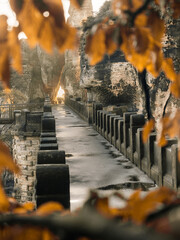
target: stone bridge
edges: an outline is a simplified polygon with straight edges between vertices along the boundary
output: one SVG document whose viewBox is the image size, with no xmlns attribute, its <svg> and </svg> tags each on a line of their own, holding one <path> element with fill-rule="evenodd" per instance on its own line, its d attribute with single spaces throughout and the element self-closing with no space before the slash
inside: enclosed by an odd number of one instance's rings
<svg viewBox="0 0 180 240">
<path fill-rule="evenodd" d="M 104 109 L 101 104 L 93 103 L 85 104 L 79 101 L 69 98 L 65 100 L 66 105 L 52 105 L 47 97 L 44 104 L 39 111 L 35 111 L 26 109 L 14 111 L 14 124 L 11 130 L 13 155 L 14 159 L 20 167 L 22 172 L 21 176 L 14 176 L 14 187 L 9 194 L 12 195 L 21 202 L 31 201 L 36 203 L 37 206 L 44 202 L 52 200 L 58 201 L 63 204 L 65 208 L 77 209 L 83 203 L 87 197 L 90 189 L 98 191 L 102 194 L 106 194 L 110 191 L 121 191 L 128 196 L 135 189 L 141 188 L 144 192 L 159 186 L 166 186 L 178 191 L 180 183 L 179 178 L 179 163 L 177 159 L 177 140 L 169 140 L 167 146 L 162 148 L 158 147 L 154 133 L 149 136 L 148 142 L 144 145 L 141 138 L 142 128 L 145 122 L 144 115 L 124 109 L 124 106 L 112 109 Z M 8 182 L 4 181 L 8 191 Z"/>
</svg>

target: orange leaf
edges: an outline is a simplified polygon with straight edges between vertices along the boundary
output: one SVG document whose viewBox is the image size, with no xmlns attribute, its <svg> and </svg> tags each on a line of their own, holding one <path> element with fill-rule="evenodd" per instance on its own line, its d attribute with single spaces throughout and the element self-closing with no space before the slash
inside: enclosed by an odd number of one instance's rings
<svg viewBox="0 0 180 240">
<path fill-rule="evenodd" d="M 175 81 L 171 83 L 170 90 L 173 95 L 177 98 L 180 98 L 180 72 L 177 76 Z"/>
<path fill-rule="evenodd" d="M 110 215 L 109 202 L 107 197 L 101 198 L 98 197 L 96 200 L 96 209 L 102 214 L 106 216 L 109 216 Z"/>
<path fill-rule="evenodd" d="M 80 8 L 83 4 L 85 0 L 70 0 L 71 2 L 75 7 Z"/>
<path fill-rule="evenodd" d="M 8 212 L 10 206 L 7 196 L 6 196 L 4 191 L 1 185 L 1 182 L 0 184 L 0 213 L 4 212 Z"/>
<path fill-rule="evenodd" d="M 13 65 L 14 69 L 20 73 L 22 73 L 22 66 L 21 51 L 20 42 L 19 44 L 18 36 L 19 32 L 20 32 L 18 28 L 13 28 L 8 34 L 8 44 L 10 53 L 12 57 L 13 62 L 12 63 L 12 67 Z"/>
<path fill-rule="evenodd" d="M 123 219 L 123 220 L 128 221 L 130 220 L 138 224 L 143 223 L 147 216 L 159 207 L 160 205 L 165 204 L 167 205 L 173 203 L 177 197 L 175 192 L 167 188 L 163 187 L 151 192 L 150 192 L 144 197 L 141 196 L 141 191 L 139 190 L 137 191 L 133 194 L 132 195 L 127 202 L 127 205 L 123 208 L 116 212 L 116 213 L 118 217 L 118 213 Z"/>
<path fill-rule="evenodd" d="M 104 31 L 100 26 L 97 31 L 96 31 L 94 35 L 89 35 L 87 38 L 86 52 L 89 56 L 90 60 L 90 64 L 93 65 L 101 61 L 103 58 L 106 51 L 105 38 L 105 33 Z"/>
<path fill-rule="evenodd" d="M 135 25 L 138 27 L 145 27 L 147 24 L 147 16 L 144 14 L 139 14 L 135 19 Z"/>
<path fill-rule="evenodd" d="M 0 141 L 0 172 L 1 174 L 3 170 L 7 169 L 17 174 L 18 172 L 19 174 L 20 170 L 19 168 L 14 162 L 8 148 L 4 143 Z"/>
<path fill-rule="evenodd" d="M 112 36 L 114 31 L 114 29 L 115 28 L 111 27 L 105 32 L 105 38 L 106 52 L 110 55 L 114 53 L 117 48 L 117 44 L 112 40 Z"/>
<path fill-rule="evenodd" d="M 161 135 L 161 136 L 158 142 L 158 146 L 162 147 L 166 146 L 168 142 L 164 135 Z"/>
<path fill-rule="evenodd" d="M 28 211 L 33 211 L 35 207 L 34 203 L 30 202 L 27 202 L 23 204 L 22 207 Z"/>
<path fill-rule="evenodd" d="M 157 42 L 161 43 L 163 35 L 164 35 L 165 29 L 165 24 L 163 20 L 162 20 L 157 12 L 153 11 L 152 10 L 149 16 L 148 15 L 147 27 L 150 28 L 151 32 L 151 34 L 155 40 L 155 41 L 159 41 Z"/>
<path fill-rule="evenodd" d="M 175 71 L 174 70 L 173 60 L 170 58 L 165 58 L 162 63 L 162 69 L 166 75 L 168 79 L 169 78 L 171 81 L 175 81 L 177 77 L 177 75 Z"/>
<path fill-rule="evenodd" d="M 13 11 L 17 14 L 21 11 L 22 8 L 24 3 L 24 0 L 18 0 L 20 1 L 14 0 L 9 0 L 10 5 Z"/>
<path fill-rule="evenodd" d="M 149 135 L 153 130 L 155 126 L 155 122 L 154 119 L 149 119 L 151 120 L 147 121 L 143 128 L 143 129 L 142 135 L 143 143 L 146 143 L 148 139 Z"/>
<path fill-rule="evenodd" d="M 44 204 L 43 204 L 37 209 L 36 213 L 39 215 L 46 215 L 50 214 L 54 212 L 58 212 L 56 211 L 60 212 L 64 209 L 62 205 L 60 203 L 56 202 L 49 202 Z"/>
</svg>

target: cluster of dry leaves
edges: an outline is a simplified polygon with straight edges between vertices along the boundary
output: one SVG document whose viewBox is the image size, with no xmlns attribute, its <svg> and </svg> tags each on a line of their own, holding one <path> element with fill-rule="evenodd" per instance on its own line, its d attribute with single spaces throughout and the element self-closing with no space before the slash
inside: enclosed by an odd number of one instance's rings
<svg viewBox="0 0 180 240">
<path fill-rule="evenodd" d="M 172 59 L 163 57 L 163 45 L 162 40 L 164 36 L 166 28 L 164 20 L 160 16 L 159 12 L 152 7 L 151 3 L 156 4 L 164 14 L 169 6 L 172 10 L 172 16 L 177 19 L 180 15 L 180 5 L 179 0 L 133 0 L 129 1 L 123 0 L 114 0 L 112 3 L 112 9 L 115 16 L 115 20 L 106 17 L 102 22 L 96 24 L 89 31 L 86 43 L 86 52 L 89 58 L 90 64 L 95 64 L 103 59 L 105 54 L 112 54 L 119 48 L 123 51 L 127 60 L 135 66 L 137 70 L 141 72 L 145 69 L 156 78 L 162 70 L 171 81 L 170 91 L 176 98 L 180 98 L 180 74 L 175 73 Z M 28 44 L 32 47 L 39 43 L 47 52 L 51 53 L 54 45 L 56 45 L 60 52 L 77 47 L 78 40 L 76 29 L 68 25 L 65 21 L 63 8 L 61 0 L 10 0 L 10 5 L 16 14 L 19 26 L 14 28 L 10 31 L 7 30 L 7 16 L 0 16 L 0 80 L 4 82 L 5 87 L 9 87 L 10 71 L 10 64 L 20 73 L 22 73 L 21 54 L 20 43 L 18 37 L 19 33 L 22 32 L 26 33 Z M 171 127 L 178 121 L 179 109 L 176 116 L 166 117 L 162 125 L 163 127 L 162 134 L 159 140 L 159 145 L 164 147 L 165 141 L 165 136 L 180 138 L 179 131 L 174 132 Z M 144 143 L 147 139 L 149 134 L 154 128 L 154 121 L 152 118 L 146 125 L 143 134 Z M 83 5 L 84 0 L 70 0 L 74 5 L 79 8 Z M 166 129 L 167 124 L 164 124 L 168 118 L 170 123 Z"/>
<path fill-rule="evenodd" d="M 177 74 L 174 70 L 172 59 L 168 58 L 164 58 L 162 48 L 163 48 L 162 41 L 165 31 L 165 22 L 160 18 L 159 13 L 154 10 L 149 3 L 152 2 L 164 8 L 170 6 L 173 11 L 173 17 L 178 18 L 180 14 L 180 4 L 178 0 L 153 0 L 155 1 L 133 0 L 129 1 L 123 0 L 113 0 L 112 7 L 117 20 L 107 18 L 97 24 L 89 33 L 87 37 L 86 54 L 87 52 L 91 64 L 95 64 L 103 59 L 104 55 L 114 53 L 119 48 L 124 52 L 126 59 L 130 62 L 140 71 L 146 69 L 156 78 L 162 70 L 171 81 L 170 91 L 176 98 L 180 98 L 180 74 Z M 55 44 L 61 53 L 66 49 L 72 49 L 76 47 L 77 43 L 77 34 L 76 29 L 71 27 L 65 22 L 63 8 L 62 4 L 60 0 L 10 0 L 11 7 L 16 14 L 19 26 L 14 28 L 10 31 L 7 30 L 7 16 L 0 16 L 0 80 L 3 81 L 5 86 L 9 88 L 10 68 L 10 64 L 20 73 L 22 73 L 21 54 L 20 44 L 18 38 L 19 33 L 22 32 L 26 33 L 28 44 L 32 47 L 39 43 L 49 54 Z M 107 217 L 114 218 L 119 218 L 125 221 L 132 221 L 138 224 L 144 223 L 148 215 L 157 209 L 161 204 L 172 204 L 176 199 L 176 194 L 170 190 L 165 188 L 161 188 L 148 194 L 144 197 L 141 196 L 140 191 L 136 191 L 129 199 L 124 199 L 127 205 L 121 209 L 110 209 L 108 202 L 108 198 L 100 198 L 96 196 L 95 206 L 98 211 Z M 43 215 L 57 211 L 62 212 L 62 206 L 55 203 L 49 203 L 34 212 L 34 207 L 30 202 L 23 205 L 18 204 L 14 199 L 9 199 L 5 194 L 1 183 L 0 185 L 0 213 L 10 213 L 32 215 Z M 39 229 L 33 228 L 11 227 L 5 226 L 0 229 L 0 239 L 7 240 L 34 239 L 32 240 L 41 239 L 45 240 L 56 239 L 48 230 L 39 231 Z M 163 126 L 162 134 L 160 140 L 160 145 L 164 146 L 166 142 L 166 136 L 180 138 L 179 127 L 180 123 L 180 112 L 179 110 L 174 114 L 165 116 L 162 121 Z M 19 173 L 19 169 L 13 161 L 6 146 L 0 142 L 0 175 L 6 168 L 15 173 Z M 146 141 L 148 135 L 154 127 L 154 119 L 146 123 L 143 139 Z M 70 0 L 76 6 L 80 8 L 84 0 Z"/>
</svg>

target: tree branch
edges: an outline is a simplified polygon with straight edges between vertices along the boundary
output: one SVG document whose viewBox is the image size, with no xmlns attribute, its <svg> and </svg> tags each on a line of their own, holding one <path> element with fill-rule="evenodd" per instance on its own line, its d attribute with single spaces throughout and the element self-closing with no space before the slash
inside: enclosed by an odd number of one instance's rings
<svg viewBox="0 0 180 240">
<path fill-rule="evenodd" d="M 123 224 L 118 221 L 106 218 L 97 213 L 97 212 L 93 207 L 86 206 L 75 216 L 60 216 L 60 214 L 54 214 L 47 216 L 23 216 L 12 214 L 0 215 L 0 226 L 14 225 L 29 226 L 33 226 L 38 227 L 47 228 L 62 239 L 72 239 L 68 237 L 66 238 L 64 237 L 72 235 L 74 240 L 77 237 L 85 236 L 93 239 L 114 240 L 168 240 L 173 240 L 170 236 L 161 235 L 154 232 L 150 229 L 145 227 L 146 226 L 140 227 L 130 224 Z"/>
<path fill-rule="evenodd" d="M 164 117 L 166 113 L 166 109 L 170 99 L 172 95 L 170 92 L 168 99 L 167 97 L 167 99 L 163 109 L 163 115 L 162 116 Z"/>
<path fill-rule="evenodd" d="M 148 116 L 148 120 L 151 120 L 149 119 L 153 118 L 152 112 L 151 111 L 150 100 L 149 87 L 146 81 L 146 77 L 147 71 L 145 70 L 141 71 L 143 72 L 138 72 L 138 76 L 139 82 L 145 95 L 145 108 Z"/>
</svg>

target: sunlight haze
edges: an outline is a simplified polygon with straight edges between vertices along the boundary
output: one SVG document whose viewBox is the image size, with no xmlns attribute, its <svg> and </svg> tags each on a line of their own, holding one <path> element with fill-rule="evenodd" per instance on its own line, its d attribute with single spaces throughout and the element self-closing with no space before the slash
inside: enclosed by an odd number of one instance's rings
<svg viewBox="0 0 180 240">
<path fill-rule="evenodd" d="M 9 1 L 7 0 L 0 0 L 0 15 L 7 15 L 8 17 L 8 25 L 11 26 L 17 26 L 18 24 L 15 13 L 10 9 Z M 97 13 L 99 9 L 103 4 L 106 0 L 92 0 L 93 10 L 94 13 Z M 69 14 L 68 15 L 69 4 L 69 0 L 62 0 L 63 5 L 66 19 L 68 18 Z"/>
</svg>

